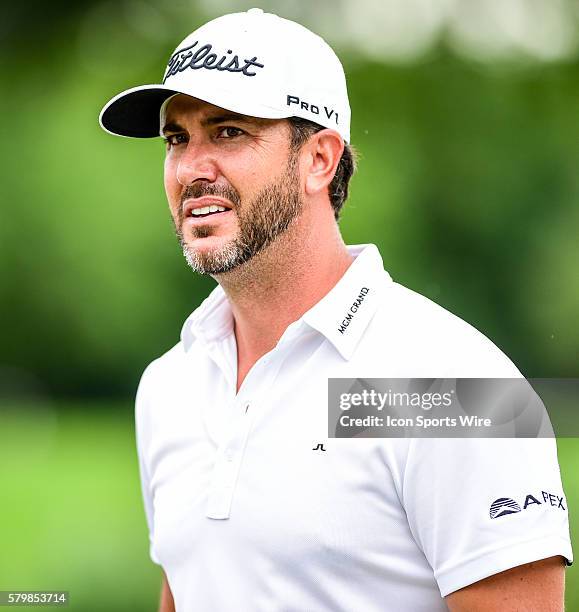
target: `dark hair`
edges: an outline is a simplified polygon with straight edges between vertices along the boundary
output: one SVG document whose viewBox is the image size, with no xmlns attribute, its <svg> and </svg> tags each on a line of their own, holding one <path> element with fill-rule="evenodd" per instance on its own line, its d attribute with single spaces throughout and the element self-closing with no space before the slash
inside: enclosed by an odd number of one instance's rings
<svg viewBox="0 0 579 612">
<path fill-rule="evenodd" d="M 329 186 L 329 196 L 336 221 L 338 221 L 343 206 L 348 196 L 349 182 L 356 169 L 357 156 L 355 151 L 352 146 L 346 143 L 343 153 L 336 169 L 335 175 Z M 293 151 L 298 151 L 305 142 L 314 134 L 326 128 L 309 120 L 297 117 L 290 117 L 288 120 L 290 125 L 291 135 L 290 145 Z"/>
</svg>

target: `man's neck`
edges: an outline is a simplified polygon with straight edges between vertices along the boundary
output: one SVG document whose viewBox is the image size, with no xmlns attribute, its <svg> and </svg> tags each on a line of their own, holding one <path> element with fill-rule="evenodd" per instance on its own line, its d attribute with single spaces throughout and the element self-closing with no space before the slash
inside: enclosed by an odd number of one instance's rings
<svg viewBox="0 0 579 612">
<path fill-rule="evenodd" d="M 321 300 L 337 283 L 344 274 L 353 260 L 347 250 L 336 224 L 324 224 L 316 231 L 302 227 L 307 220 L 301 219 L 272 244 L 234 272 L 219 276 L 218 280 L 228 297 L 233 313 L 238 356 L 238 389 L 247 372 L 260 357 L 274 348 L 288 326 Z"/>
</svg>

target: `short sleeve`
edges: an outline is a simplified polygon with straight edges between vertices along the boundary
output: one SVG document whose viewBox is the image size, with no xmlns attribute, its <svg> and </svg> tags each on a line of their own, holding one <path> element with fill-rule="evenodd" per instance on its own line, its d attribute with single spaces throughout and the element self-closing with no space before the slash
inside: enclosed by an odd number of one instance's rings
<svg viewBox="0 0 579 612">
<path fill-rule="evenodd" d="M 148 375 L 150 371 L 150 365 L 142 375 L 136 395 L 135 408 L 136 442 L 141 488 L 146 520 L 149 534 L 149 553 L 151 560 L 155 563 L 160 565 L 160 562 L 154 550 L 154 510 L 152 492 L 150 484 L 148 465 L 148 453 L 150 434 L 150 428 L 148 414 Z"/>
<path fill-rule="evenodd" d="M 553 438 L 497 439 L 471 438 L 467 439 L 415 439 L 410 442 L 404 476 L 403 501 L 412 533 L 432 567 L 442 596 L 497 573 L 523 564 L 557 555 L 563 556 L 570 565 L 572 559 L 566 499 L 563 492 L 556 452 L 556 442 Z"/>
</svg>

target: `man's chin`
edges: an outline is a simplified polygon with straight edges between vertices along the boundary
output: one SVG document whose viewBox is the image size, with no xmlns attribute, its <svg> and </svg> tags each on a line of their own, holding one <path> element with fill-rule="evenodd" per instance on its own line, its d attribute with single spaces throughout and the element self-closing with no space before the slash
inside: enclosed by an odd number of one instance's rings
<svg viewBox="0 0 579 612">
<path fill-rule="evenodd" d="M 241 255 L 239 249 L 235 243 L 231 241 L 225 242 L 213 239 L 214 246 L 209 245 L 209 239 L 199 239 L 191 243 L 187 243 L 183 245 L 183 252 L 189 266 L 195 271 L 201 274 L 210 274 L 208 275 L 222 274 L 230 271 L 237 267 L 241 262 Z"/>
<path fill-rule="evenodd" d="M 207 258 L 211 258 L 218 255 L 222 251 L 227 250 L 227 243 L 222 240 L 217 240 L 213 237 L 198 239 L 188 241 L 182 244 L 183 248 L 196 257 Z"/>
<path fill-rule="evenodd" d="M 207 236 L 200 236 L 188 237 L 184 240 L 181 240 L 182 247 L 196 257 L 209 259 L 213 257 L 218 257 L 221 252 L 229 251 L 235 242 L 229 237 L 211 235 Z"/>
</svg>

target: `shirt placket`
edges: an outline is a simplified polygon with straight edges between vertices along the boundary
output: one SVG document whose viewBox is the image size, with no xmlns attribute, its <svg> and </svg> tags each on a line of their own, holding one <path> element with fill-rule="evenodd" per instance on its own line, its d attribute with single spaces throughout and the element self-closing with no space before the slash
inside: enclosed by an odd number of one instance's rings
<svg viewBox="0 0 579 612">
<path fill-rule="evenodd" d="M 251 426 L 252 414 L 250 401 L 241 402 L 235 401 L 233 407 L 233 419 L 229 432 L 224 441 L 218 449 L 216 455 L 207 502 L 206 517 L 213 519 L 229 519 L 233 496 Z"/>
<path fill-rule="evenodd" d="M 211 478 L 206 509 L 206 516 L 211 519 L 223 520 L 230 517 L 233 499 L 246 446 L 250 435 L 252 423 L 256 416 L 261 405 L 261 398 L 266 397 L 268 390 L 277 376 L 282 363 L 281 350 L 288 348 L 285 342 L 283 347 L 279 346 L 259 360 L 250 371 L 240 390 L 239 394 L 234 398 L 230 408 L 231 421 L 228 430 L 216 452 L 216 457 Z"/>
</svg>

